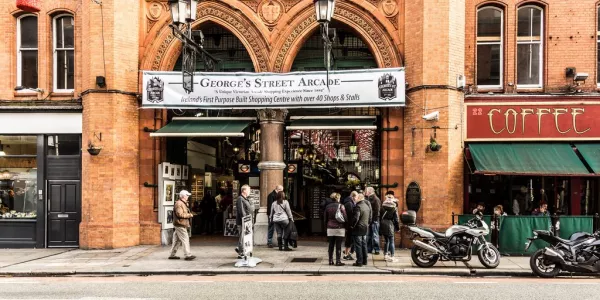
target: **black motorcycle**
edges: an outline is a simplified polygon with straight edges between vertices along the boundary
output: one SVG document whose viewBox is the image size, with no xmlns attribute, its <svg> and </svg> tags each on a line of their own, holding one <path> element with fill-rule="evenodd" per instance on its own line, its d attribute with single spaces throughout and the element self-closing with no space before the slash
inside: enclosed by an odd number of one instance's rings
<svg viewBox="0 0 600 300">
<path fill-rule="evenodd" d="M 447 229 L 445 233 L 439 233 L 429 229 L 415 226 L 415 213 L 412 211 L 402 212 L 401 218 L 404 225 L 406 225 L 413 234 L 412 241 L 414 245 L 411 251 L 411 257 L 414 263 L 420 267 L 432 267 L 438 260 L 445 261 L 470 261 L 472 257 L 472 246 L 477 245 L 476 253 L 481 263 L 487 268 L 496 268 L 500 262 L 500 252 L 490 243 L 486 242 L 485 237 L 490 231 L 488 225 L 482 221 L 480 214 L 463 225 L 454 225 Z"/>
<path fill-rule="evenodd" d="M 550 244 L 550 246 L 538 250 L 530 257 L 530 266 L 533 272 L 540 277 L 545 278 L 551 278 L 557 276 L 561 270 L 574 273 L 595 273 L 600 272 L 600 231 L 593 234 L 582 232 L 575 233 L 567 240 L 554 236 L 551 231 L 539 230 L 533 230 L 533 237 L 528 238 L 525 250 L 526 252 L 534 241 L 540 239 Z"/>
</svg>

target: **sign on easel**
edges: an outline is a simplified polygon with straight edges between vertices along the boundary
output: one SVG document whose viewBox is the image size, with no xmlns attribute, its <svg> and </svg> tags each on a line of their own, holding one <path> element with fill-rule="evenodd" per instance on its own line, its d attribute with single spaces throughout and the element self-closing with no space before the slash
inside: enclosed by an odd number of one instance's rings
<svg viewBox="0 0 600 300">
<path fill-rule="evenodd" d="M 258 263 L 262 262 L 262 260 L 253 256 L 253 223 L 251 214 L 242 218 L 242 226 L 240 234 L 241 243 L 240 255 L 243 257 L 237 261 L 235 265 L 237 267 L 255 267 Z"/>
</svg>

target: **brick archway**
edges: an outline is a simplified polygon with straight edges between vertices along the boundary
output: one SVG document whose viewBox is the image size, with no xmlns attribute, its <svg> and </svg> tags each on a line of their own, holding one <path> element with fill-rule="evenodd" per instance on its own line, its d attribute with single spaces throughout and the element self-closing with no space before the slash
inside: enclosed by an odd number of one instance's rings
<svg viewBox="0 0 600 300">
<path fill-rule="evenodd" d="M 192 24 L 193 28 L 197 28 L 203 23 L 211 21 L 223 27 L 231 32 L 239 38 L 252 60 L 256 72 L 264 72 L 268 70 L 269 51 L 270 47 L 265 37 L 265 33 L 258 28 L 253 21 L 249 19 L 241 13 L 222 3 L 217 1 L 204 1 L 197 7 L 197 20 Z M 154 43 L 149 47 L 140 65 L 142 70 L 173 70 L 176 62 L 181 52 L 181 42 L 174 37 L 170 28 L 168 27 L 169 21 L 165 19 L 162 23 L 162 28 L 158 33 Z"/>
<path fill-rule="evenodd" d="M 356 6 L 350 2 L 338 2 L 335 11 L 333 18 L 337 21 L 341 22 L 355 29 L 371 50 L 379 68 L 398 67 L 403 66 L 403 62 L 398 48 L 384 26 L 376 20 L 373 15 Z M 318 27 L 314 13 L 314 8 L 311 4 L 298 13 L 295 19 L 281 35 L 284 38 L 274 46 L 271 58 L 272 63 L 270 68 L 274 72 L 289 72 L 296 56 L 304 43 Z"/>
</svg>

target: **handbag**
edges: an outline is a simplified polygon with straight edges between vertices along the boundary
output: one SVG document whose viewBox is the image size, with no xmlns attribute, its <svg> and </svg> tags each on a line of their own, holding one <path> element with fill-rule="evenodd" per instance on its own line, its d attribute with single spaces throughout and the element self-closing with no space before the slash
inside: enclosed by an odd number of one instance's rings
<svg viewBox="0 0 600 300">
<path fill-rule="evenodd" d="M 339 204 L 337 210 L 335 214 L 335 219 L 340 223 L 344 223 L 346 222 L 343 214 L 341 211 L 341 204 Z"/>
</svg>

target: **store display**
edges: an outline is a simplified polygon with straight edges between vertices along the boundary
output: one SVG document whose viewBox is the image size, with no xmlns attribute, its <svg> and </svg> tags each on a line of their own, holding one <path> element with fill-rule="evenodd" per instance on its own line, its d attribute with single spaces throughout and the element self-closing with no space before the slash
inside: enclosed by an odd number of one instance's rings
<svg viewBox="0 0 600 300">
<path fill-rule="evenodd" d="M 167 162 L 163 163 L 162 164 L 162 169 L 161 167 L 162 173 L 162 177 L 165 178 L 169 178 L 170 176 L 170 171 L 171 167 L 170 163 L 165 163 Z"/>
<path fill-rule="evenodd" d="M 203 176 L 193 176 L 197 179 L 192 179 L 191 186 L 191 203 L 198 202 L 202 200 L 204 196 L 204 181 Z"/>
</svg>

